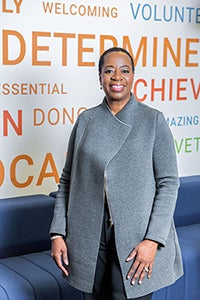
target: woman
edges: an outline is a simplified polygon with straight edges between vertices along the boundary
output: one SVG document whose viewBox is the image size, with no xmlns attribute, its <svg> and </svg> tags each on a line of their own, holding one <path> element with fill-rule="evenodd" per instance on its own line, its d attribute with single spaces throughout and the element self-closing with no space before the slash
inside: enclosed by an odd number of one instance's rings
<svg viewBox="0 0 200 300">
<path fill-rule="evenodd" d="M 67 160 L 60 181 L 51 229 L 52 249 L 51 254 L 59 268 L 64 272 L 70 284 L 83 291 L 84 299 L 118 300 L 133 299 L 150 300 L 154 291 L 172 283 L 182 275 L 181 255 L 173 221 L 173 216 L 179 183 L 177 171 L 176 157 L 172 135 L 161 112 L 137 102 L 131 92 L 134 76 L 134 64 L 131 55 L 125 50 L 121 48 L 111 48 L 103 53 L 99 61 L 99 73 L 100 83 L 105 93 L 105 98 L 101 104 L 82 113 L 77 120 L 70 137 Z"/>
</svg>

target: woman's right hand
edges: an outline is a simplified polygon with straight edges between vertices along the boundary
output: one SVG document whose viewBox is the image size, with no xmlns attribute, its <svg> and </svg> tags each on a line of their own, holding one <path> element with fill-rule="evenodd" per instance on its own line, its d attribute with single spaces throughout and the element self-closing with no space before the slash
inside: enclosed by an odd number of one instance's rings
<svg viewBox="0 0 200 300">
<path fill-rule="evenodd" d="M 61 237 L 52 240 L 51 252 L 51 256 L 54 260 L 59 269 L 62 270 L 67 277 L 69 274 L 69 273 L 66 268 L 63 264 L 63 262 L 66 266 L 69 264 L 67 251 L 67 247 L 65 242 L 63 238 Z"/>
</svg>

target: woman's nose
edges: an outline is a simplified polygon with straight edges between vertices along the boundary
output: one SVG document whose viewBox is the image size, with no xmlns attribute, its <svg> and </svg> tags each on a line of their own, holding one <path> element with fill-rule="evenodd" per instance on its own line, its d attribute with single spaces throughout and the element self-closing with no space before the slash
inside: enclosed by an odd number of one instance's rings
<svg viewBox="0 0 200 300">
<path fill-rule="evenodd" d="M 117 80 L 121 80 L 122 78 L 120 70 L 116 69 L 114 73 L 112 75 L 112 79 Z"/>
</svg>

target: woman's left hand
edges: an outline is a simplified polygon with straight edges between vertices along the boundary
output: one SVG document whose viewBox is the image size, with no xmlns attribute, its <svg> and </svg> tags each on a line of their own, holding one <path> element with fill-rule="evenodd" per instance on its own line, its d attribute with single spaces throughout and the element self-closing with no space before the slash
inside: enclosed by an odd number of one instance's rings
<svg viewBox="0 0 200 300">
<path fill-rule="evenodd" d="M 157 251 L 158 243 L 150 240 L 144 240 L 139 244 L 137 245 L 129 255 L 126 260 L 127 262 L 131 260 L 134 260 L 127 274 L 127 280 L 131 279 L 131 283 L 133 286 L 138 279 L 138 284 L 141 284 L 147 272 L 148 279 L 151 276 L 153 267 L 154 259 Z"/>
</svg>

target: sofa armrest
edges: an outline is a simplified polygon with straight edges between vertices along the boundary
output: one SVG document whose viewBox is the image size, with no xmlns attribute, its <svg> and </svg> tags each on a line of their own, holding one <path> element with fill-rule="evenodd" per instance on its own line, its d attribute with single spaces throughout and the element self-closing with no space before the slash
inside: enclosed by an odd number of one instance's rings
<svg viewBox="0 0 200 300">
<path fill-rule="evenodd" d="M 39 194 L 35 195 L 17 197 L 0 199 L 0 258 L 23 254 L 31 252 L 46 250 L 50 248 L 49 231 L 50 225 L 52 218 L 55 199 L 46 195 Z"/>
</svg>

